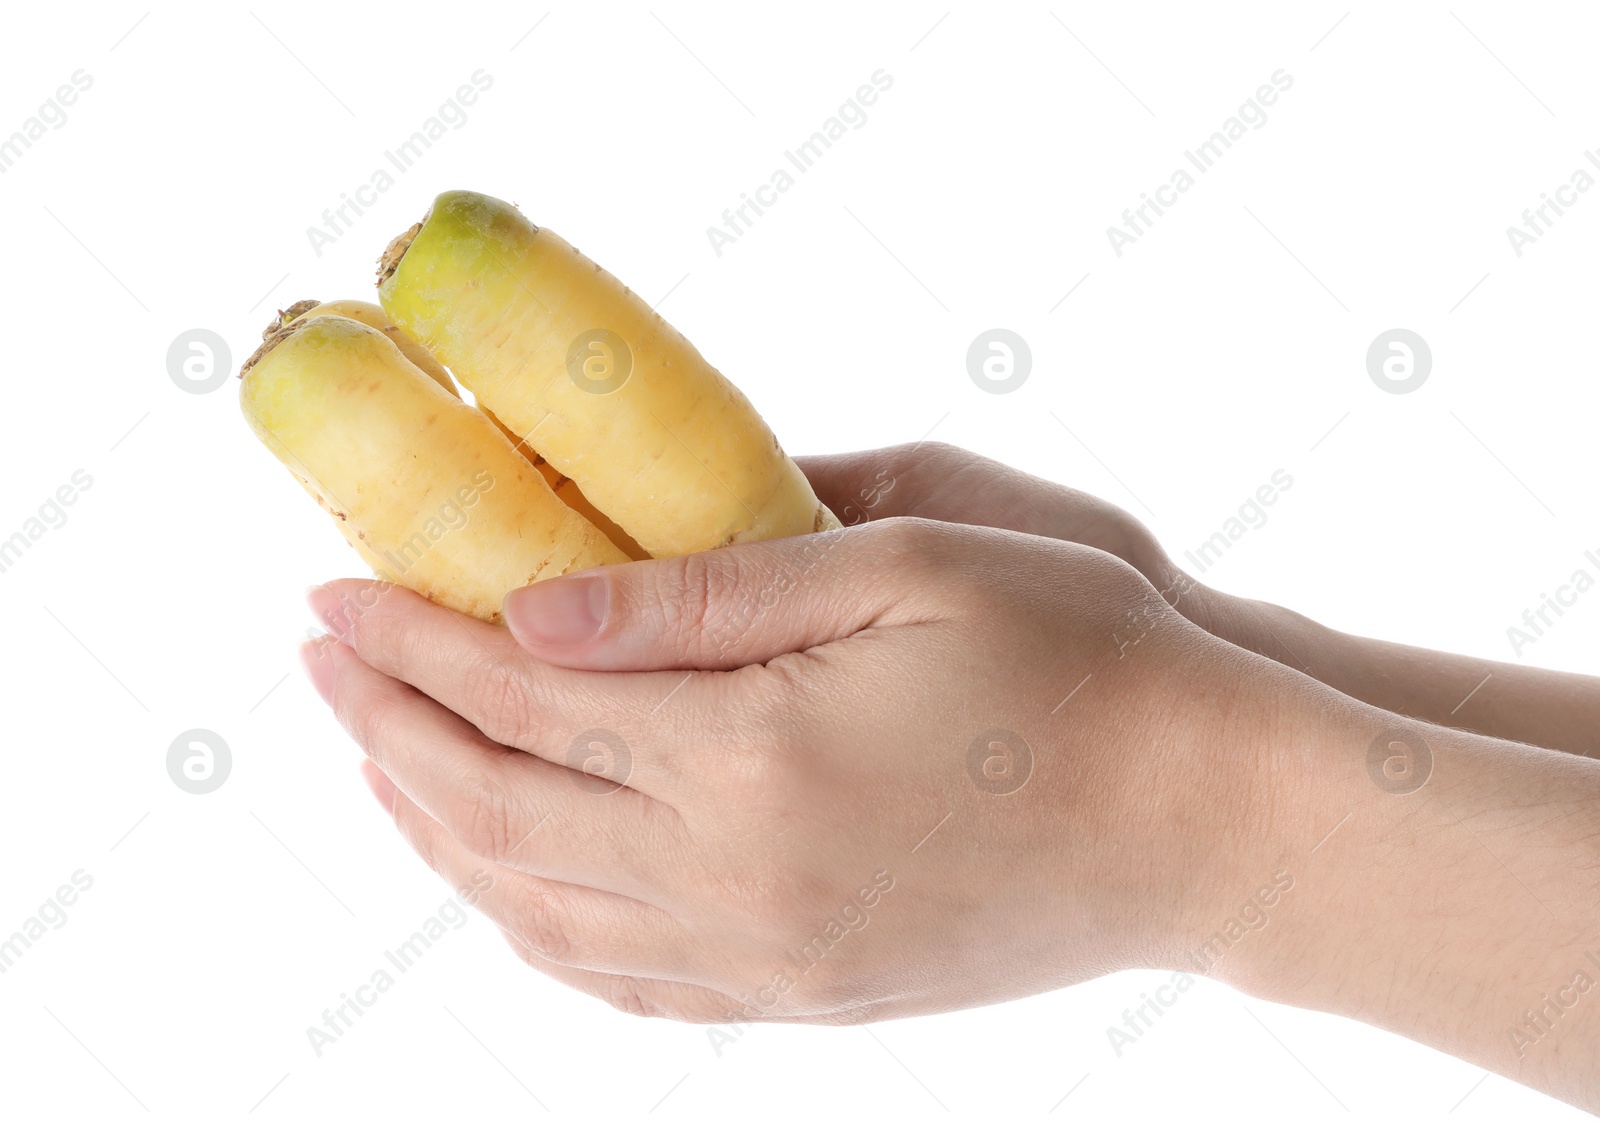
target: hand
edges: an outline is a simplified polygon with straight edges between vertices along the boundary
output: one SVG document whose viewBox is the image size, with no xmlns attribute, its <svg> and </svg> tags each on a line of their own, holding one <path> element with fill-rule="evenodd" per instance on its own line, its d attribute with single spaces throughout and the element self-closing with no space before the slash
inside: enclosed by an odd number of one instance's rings
<svg viewBox="0 0 1600 1124">
<path fill-rule="evenodd" d="M 1222 592 L 1196 581 L 1176 566 L 1150 531 L 1129 513 L 1093 496 L 1031 476 L 959 448 L 926 442 L 873 451 L 798 459 L 820 497 L 848 524 L 903 515 L 1007 529 L 1080 543 L 1114 554 L 1136 568 L 1188 620 L 1223 640 L 1283 664 L 1373 707 L 1452 727 L 1592 757 L 1600 757 L 1600 679 L 1522 665 L 1446 653 L 1338 632 L 1287 608 Z"/>
<path fill-rule="evenodd" d="M 876 450 L 795 458 L 820 498 L 848 527 L 869 521 L 904 516 L 1003 529 L 1090 546 L 1124 559 L 1160 590 L 1169 587 L 1180 573 L 1152 533 L 1130 513 L 1093 495 L 1050 482 L 954 446 L 927 441 Z"/>
<path fill-rule="evenodd" d="M 616 567 L 538 584 L 507 597 L 508 631 L 458 616 L 394 586 L 340 581 L 316 594 L 316 612 L 346 643 L 314 645 L 307 661 L 342 723 L 378 767 L 371 778 L 409 843 L 454 885 L 489 886 L 475 898 L 531 965 L 628 1010 L 700 1021 L 771 1019 L 837 1023 L 924 1013 L 1018 997 L 1131 966 L 1193 970 L 1194 939 L 1278 853 L 1274 769 L 1258 769 L 1280 708 L 1307 682 L 1190 626 L 1132 567 L 1097 549 L 1001 531 L 897 518 L 843 531 Z"/>
<path fill-rule="evenodd" d="M 795 458 L 820 498 L 848 527 L 869 521 L 905 516 L 1000 529 L 1086 545 L 1118 557 L 1140 572 L 1186 619 L 1232 643 L 1312 674 L 1276 635 L 1266 609 L 1287 616 L 1285 610 L 1224 595 L 1197 582 L 1173 562 L 1154 534 L 1131 513 L 1097 496 L 1039 478 L 952 445 L 927 441 L 877 450 Z"/>
<path fill-rule="evenodd" d="M 1585 1002 L 1600 844 L 1600 766 L 1568 755 L 1426 725 L 1369 707 L 1192 627 L 1126 564 L 1090 548 L 1004 532 L 901 519 L 815 536 L 622 566 L 537 584 L 506 599 L 514 636 L 375 582 L 338 582 L 313 597 L 320 616 L 350 643 L 314 643 L 307 657 L 320 689 L 369 756 L 368 779 L 415 850 L 503 928 L 527 963 L 631 1012 L 699 1021 L 856 1022 L 994 1002 L 1137 965 L 1207 973 L 1254 995 L 1370 1021 L 1596 1110 L 1600 1006 Z"/>
</svg>

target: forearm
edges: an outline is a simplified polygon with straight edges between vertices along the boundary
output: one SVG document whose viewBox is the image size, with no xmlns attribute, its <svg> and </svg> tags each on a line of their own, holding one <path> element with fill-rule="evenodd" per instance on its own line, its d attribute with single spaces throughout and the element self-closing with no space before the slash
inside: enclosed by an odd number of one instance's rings
<svg viewBox="0 0 1600 1124">
<path fill-rule="evenodd" d="M 1303 672 L 1342 693 L 1381 709 L 1439 725 L 1600 759 L 1600 678 L 1485 660 L 1344 634 L 1275 605 L 1238 598 L 1198 585 L 1177 606 L 1199 624 L 1221 638 Z"/>
<path fill-rule="evenodd" d="M 1260 931 L 1216 964 L 1213 974 L 1258 997 L 1351 1017 L 1389 1029 L 1594 1111 L 1600 1106 L 1600 940 L 1600 765 L 1555 752 L 1420 723 L 1338 700 L 1319 700 L 1275 753 L 1282 779 L 1279 863 L 1293 875 L 1293 885 Z M 1368 765 L 1371 745 L 1387 746 L 1395 736 L 1411 743 L 1412 774 L 1402 784 Z"/>
</svg>

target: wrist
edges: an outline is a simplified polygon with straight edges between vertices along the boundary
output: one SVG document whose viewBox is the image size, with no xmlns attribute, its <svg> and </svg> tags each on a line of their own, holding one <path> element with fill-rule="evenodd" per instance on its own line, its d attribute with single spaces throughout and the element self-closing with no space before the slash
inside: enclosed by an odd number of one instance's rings
<svg viewBox="0 0 1600 1124">
<path fill-rule="evenodd" d="M 1593 871 L 1600 860 L 1600 770 L 1590 761 L 1399 717 L 1327 691 L 1321 705 L 1300 710 L 1275 758 L 1284 775 L 1270 832 L 1292 885 L 1270 910 L 1270 919 L 1218 959 L 1209 974 L 1251 996 L 1367 1021 L 1559 1095 L 1573 1095 L 1567 1080 L 1593 1080 L 1593 1044 L 1600 1035 L 1600 1004 L 1548 999 L 1573 984 L 1575 972 L 1599 975 L 1587 952 L 1600 956 L 1600 925 L 1593 908 Z"/>
<path fill-rule="evenodd" d="M 1181 670 L 1162 679 L 1164 696 L 1142 700 L 1137 709 L 1157 721 L 1145 734 L 1159 764 L 1125 786 L 1125 791 L 1140 790 L 1138 819 L 1122 824 L 1129 849 L 1150 857 L 1133 886 L 1147 922 L 1146 966 L 1212 976 L 1236 984 L 1251 977 L 1260 937 L 1299 897 L 1306 851 L 1318 838 L 1301 843 L 1313 816 L 1314 783 L 1308 765 L 1323 728 L 1359 705 L 1311 678 L 1191 625 L 1179 624 L 1182 641 L 1169 650 Z"/>
<path fill-rule="evenodd" d="M 1291 921 L 1304 911 L 1311 857 L 1345 809 L 1333 810 L 1322 762 L 1330 729 L 1352 727 L 1359 703 L 1268 658 L 1216 640 L 1211 662 L 1234 687 L 1227 694 L 1211 693 L 1221 704 L 1212 708 L 1212 732 L 1194 761 L 1187 800 L 1206 809 L 1205 836 L 1191 841 L 1191 848 L 1211 855 L 1203 877 L 1191 883 L 1185 908 L 1167 932 L 1166 958 L 1172 969 L 1213 977 L 1264 999 L 1280 990 L 1276 974 L 1283 957 L 1284 934 L 1299 932 Z"/>
<path fill-rule="evenodd" d="M 1343 865 L 1327 861 L 1377 789 L 1366 767 L 1366 752 L 1385 719 L 1397 727 L 1403 720 L 1377 712 L 1323 684 L 1274 665 L 1294 686 L 1264 704 L 1275 717 L 1266 734 L 1271 743 L 1259 749 L 1260 771 L 1271 779 L 1261 802 L 1267 807 L 1234 873 L 1232 914 L 1224 910 L 1213 925 L 1192 936 L 1195 969 L 1256 998 L 1320 1008 L 1313 995 L 1337 949 L 1355 947 L 1365 935 L 1360 929 L 1368 900 L 1357 895 L 1358 882 Z M 1270 883 L 1272 889 L 1255 897 L 1257 910 L 1244 907 L 1245 896 Z M 1249 930 L 1245 935 L 1223 923 L 1231 918 Z"/>
</svg>

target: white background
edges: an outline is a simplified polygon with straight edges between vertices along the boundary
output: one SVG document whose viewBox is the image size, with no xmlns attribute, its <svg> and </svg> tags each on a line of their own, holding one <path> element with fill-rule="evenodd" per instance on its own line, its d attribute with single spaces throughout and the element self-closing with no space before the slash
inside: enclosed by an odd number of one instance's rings
<svg viewBox="0 0 1600 1124">
<path fill-rule="evenodd" d="M 444 188 L 469 187 L 514 200 L 652 301 L 753 398 L 793 453 L 869 448 L 933 435 L 1125 504 L 1178 556 L 1199 545 L 1280 467 L 1295 485 L 1204 579 L 1358 633 L 1554 668 L 1596 670 L 1600 590 L 1517 656 L 1505 631 L 1596 551 L 1594 274 L 1600 191 L 1589 193 L 1519 258 L 1504 233 L 1600 146 L 1591 18 L 1579 6 L 1393 5 L 1118 6 L 688 5 L 662 7 L 276 4 L 255 10 L 31 5 L 9 11 L 0 76 L 0 136 L 10 133 L 79 68 L 94 84 L 1 178 L 8 322 L 0 539 L 81 469 L 94 483 L 0 580 L 9 772 L 0 793 L 0 937 L 82 868 L 94 885 L 0 980 L 0 1112 L 9 1118 L 265 1120 L 596 1117 L 847 1119 L 1189 1117 L 1200 1105 L 1230 1119 L 1572 1120 L 1582 1114 L 1474 1067 L 1356 1023 L 1253 1001 L 1203 981 L 1119 1059 L 1105 1033 L 1162 976 L 1127 975 L 988 1009 L 845 1030 L 757 1026 L 717 1055 L 703 1027 L 630 1019 L 524 969 L 481 917 L 451 933 L 319 1059 L 305 1033 L 450 895 L 398 838 L 361 784 L 350 744 L 295 667 L 305 585 L 362 568 L 240 420 L 234 382 L 197 396 L 168 377 L 168 345 L 194 327 L 225 336 L 236 368 L 274 309 L 301 298 L 371 297 L 372 260 Z M 746 236 L 717 256 L 705 232 L 880 67 L 894 86 Z M 1149 233 L 1117 257 L 1106 231 L 1281 67 L 1294 86 Z M 480 67 L 494 82 L 467 115 L 320 257 L 306 233 Z M 1416 393 L 1386 394 L 1366 373 L 1368 343 L 1395 326 L 1418 331 L 1432 347 L 1433 373 Z M 1023 334 L 1034 369 L 1015 393 L 985 394 L 964 369 L 968 343 L 993 326 Z M 167 778 L 168 744 L 195 726 L 221 734 L 234 758 L 223 788 L 195 797 Z"/>
</svg>

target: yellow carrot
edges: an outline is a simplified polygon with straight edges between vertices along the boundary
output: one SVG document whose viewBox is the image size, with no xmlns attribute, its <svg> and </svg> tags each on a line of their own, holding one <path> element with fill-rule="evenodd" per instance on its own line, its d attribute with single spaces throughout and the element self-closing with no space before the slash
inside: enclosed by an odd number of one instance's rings
<svg viewBox="0 0 1600 1124">
<path fill-rule="evenodd" d="M 463 402 L 412 363 L 384 332 L 340 315 L 294 320 L 275 331 L 242 368 L 241 406 L 254 432 L 364 547 L 363 554 L 398 581 L 444 605 L 498 623 L 501 599 L 509 590 L 542 578 L 628 560 L 599 530 L 555 496 L 543 478 L 482 412 Z"/>
<path fill-rule="evenodd" d="M 839 526 L 746 397 L 640 298 L 548 229 L 535 227 L 510 205 L 480 194 L 455 190 L 438 196 L 426 219 L 394 240 L 380 263 L 379 300 L 394 321 L 441 359 L 478 402 L 539 452 L 653 557 L 682 554 L 743 541 L 796 535 Z"/>
</svg>

